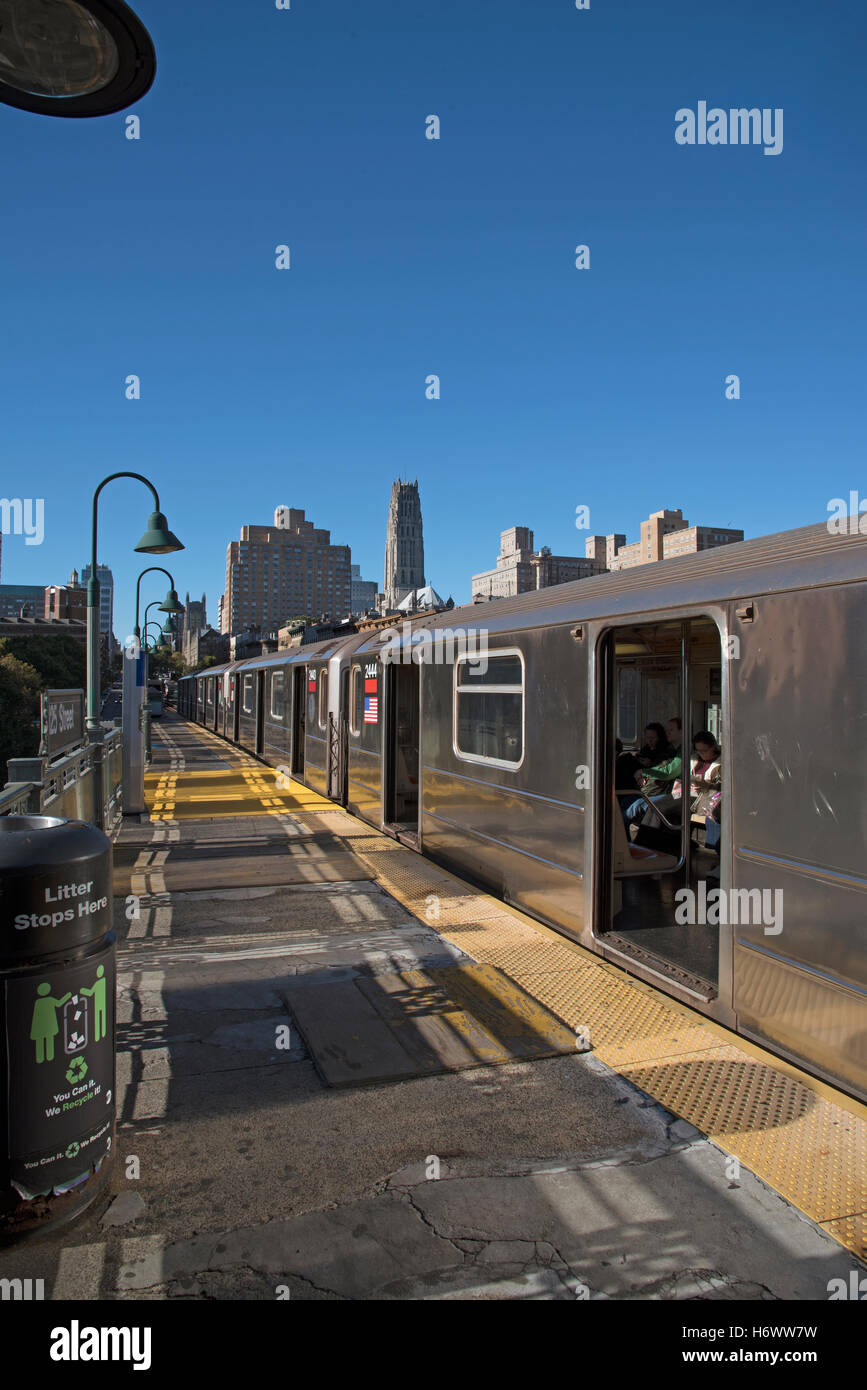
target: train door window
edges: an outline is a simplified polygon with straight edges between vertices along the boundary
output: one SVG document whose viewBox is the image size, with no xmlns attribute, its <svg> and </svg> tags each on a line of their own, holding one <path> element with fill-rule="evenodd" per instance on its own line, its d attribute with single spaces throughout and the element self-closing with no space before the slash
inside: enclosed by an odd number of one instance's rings
<svg viewBox="0 0 867 1390">
<path fill-rule="evenodd" d="M 246 715 L 252 715 L 254 711 L 254 695 L 253 691 L 254 685 L 254 676 L 251 674 L 245 674 L 242 678 L 242 700 L 241 704 L 242 712 Z"/>
<path fill-rule="evenodd" d="M 520 652 L 515 650 L 488 656 L 485 663 L 471 656 L 459 656 L 455 665 L 454 728 L 454 750 L 457 757 L 465 761 L 515 769 L 519 767 L 523 758 L 524 728 L 524 682 L 523 659 Z"/>
<path fill-rule="evenodd" d="M 419 718 L 420 674 L 418 664 L 395 664 L 387 666 L 387 715 L 386 822 L 402 831 L 411 841 L 418 829 L 419 805 Z"/>
<path fill-rule="evenodd" d="M 307 669 L 304 665 L 294 668 L 292 761 L 291 768 L 293 774 L 300 777 L 303 773 L 304 767 L 305 712 L 307 697 L 307 686 L 308 680 Z"/>
<path fill-rule="evenodd" d="M 355 738 L 360 735 L 364 717 L 364 681 L 363 670 L 360 665 L 353 665 L 350 678 L 350 732 Z"/>
<path fill-rule="evenodd" d="M 285 700 L 285 675 L 282 669 L 270 672 L 270 718 L 277 722 L 284 722 Z"/>
<path fill-rule="evenodd" d="M 266 677 L 268 673 L 259 670 L 254 677 L 256 692 L 255 727 L 255 751 L 258 756 L 262 756 L 264 749 L 264 734 L 266 699 Z"/>
<path fill-rule="evenodd" d="M 598 837 L 597 864 L 602 891 L 596 921 L 610 946 L 638 959 L 656 958 L 673 976 L 708 1000 L 714 996 L 718 979 L 720 930 L 712 915 L 699 910 L 711 890 L 720 886 L 722 855 L 721 654 L 720 631 L 711 619 L 698 618 L 611 629 L 603 641 L 599 698 L 600 735 L 596 785 L 602 834 Z M 648 728 L 655 723 L 664 727 L 666 743 L 651 750 Z"/>
<path fill-rule="evenodd" d="M 327 726 L 328 712 L 328 674 L 327 667 L 321 667 L 318 676 L 318 724 L 320 729 L 324 730 Z"/>
</svg>

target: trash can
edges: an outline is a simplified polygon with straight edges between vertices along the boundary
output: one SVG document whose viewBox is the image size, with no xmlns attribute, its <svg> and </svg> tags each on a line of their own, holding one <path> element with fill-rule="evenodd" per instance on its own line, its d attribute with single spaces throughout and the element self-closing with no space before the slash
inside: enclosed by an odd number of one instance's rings
<svg viewBox="0 0 867 1390">
<path fill-rule="evenodd" d="M 115 938 L 112 929 L 112 849 L 110 839 L 88 822 L 34 815 L 0 817 L 0 1041 L 4 1053 L 0 1083 L 0 1237 L 7 1240 L 75 1216 L 99 1194 L 110 1172 L 115 1134 Z"/>
</svg>

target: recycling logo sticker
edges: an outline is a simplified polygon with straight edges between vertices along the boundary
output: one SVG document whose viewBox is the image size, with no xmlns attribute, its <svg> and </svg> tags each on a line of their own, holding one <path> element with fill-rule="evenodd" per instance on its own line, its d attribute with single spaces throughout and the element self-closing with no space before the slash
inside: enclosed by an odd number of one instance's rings
<svg viewBox="0 0 867 1390">
<path fill-rule="evenodd" d="M 77 1085 L 83 1080 L 87 1073 L 88 1067 L 84 1058 L 79 1056 L 73 1059 L 65 1073 L 66 1079 L 71 1085 Z"/>
<path fill-rule="evenodd" d="M 6 1001 L 4 1036 L 0 1038 L 7 1051 L 10 1094 L 8 1134 L 10 1173 L 20 1188 L 31 1194 L 44 1193 L 78 1178 L 110 1153 L 114 1120 L 114 1048 L 115 964 L 113 951 L 49 973 L 28 973 L 0 982 Z"/>
</svg>

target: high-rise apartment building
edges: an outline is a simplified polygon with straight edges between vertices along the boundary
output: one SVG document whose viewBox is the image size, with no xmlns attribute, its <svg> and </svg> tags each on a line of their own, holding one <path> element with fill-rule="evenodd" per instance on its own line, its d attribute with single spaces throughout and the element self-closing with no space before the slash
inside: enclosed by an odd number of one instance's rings
<svg viewBox="0 0 867 1390">
<path fill-rule="evenodd" d="M 351 607 L 351 552 L 348 546 L 331 545 L 330 531 L 314 528 L 302 509 L 278 507 L 273 526 L 242 526 L 240 540 L 229 544 L 227 551 L 226 588 L 223 616 L 226 631 L 232 635 L 249 631 L 275 631 L 296 613 L 343 618 Z"/>
<path fill-rule="evenodd" d="M 680 510 L 664 509 L 654 513 L 641 524 L 641 540 L 626 546 L 625 538 L 610 536 L 605 539 L 609 550 L 609 569 L 617 571 L 659 561 L 676 556 L 743 541 L 744 530 L 702 526 L 690 526 Z"/>
<path fill-rule="evenodd" d="M 113 633 L 113 574 L 109 567 L 97 564 L 96 571 L 96 576 L 99 586 L 99 629 L 101 633 L 110 637 Z M 91 566 L 89 563 L 82 567 L 80 583 L 86 590 L 91 574 Z"/>
<path fill-rule="evenodd" d="M 384 581 L 385 608 L 395 609 L 406 593 L 425 586 L 422 518 L 417 478 L 413 483 L 398 480 L 393 483 L 388 515 Z"/>
<path fill-rule="evenodd" d="M 533 531 L 525 527 L 512 527 L 502 532 L 497 568 L 472 576 L 472 594 L 474 600 L 492 598 L 507 597 L 604 572 L 606 564 L 590 555 L 584 557 L 552 555 L 549 546 L 535 552 Z"/>
<path fill-rule="evenodd" d="M 524 527 L 511 527 L 501 532 L 500 550 L 495 569 L 477 574 L 472 577 L 472 598 L 494 598 L 515 596 L 535 588 L 535 578 L 532 567 L 534 537 L 531 529 Z"/>
<path fill-rule="evenodd" d="M 359 616 L 376 609 L 378 586 L 376 582 L 362 579 L 360 565 L 352 564 L 351 569 L 351 606 L 350 610 L 353 616 Z"/>
<path fill-rule="evenodd" d="M 0 618 L 18 618 L 23 610 L 28 617 L 42 617 L 44 612 L 44 604 L 45 590 L 43 585 L 0 584 Z"/>
<path fill-rule="evenodd" d="M 473 600 L 511 596 L 611 571 L 616 571 L 744 540 L 743 530 L 690 525 L 679 510 L 659 510 L 641 523 L 641 541 L 627 545 L 625 534 L 593 535 L 585 539 L 585 557 L 553 556 L 547 546 L 535 552 L 533 532 L 525 527 L 513 527 L 501 532 L 501 545 L 496 568 L 472 576 Z"/>
</svg>

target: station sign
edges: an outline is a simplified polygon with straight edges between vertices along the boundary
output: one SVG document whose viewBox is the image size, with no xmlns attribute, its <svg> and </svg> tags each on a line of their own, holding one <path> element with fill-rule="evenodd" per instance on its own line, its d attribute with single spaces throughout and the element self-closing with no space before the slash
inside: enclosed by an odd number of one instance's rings
<svg viewBox="0 0 867 1390">
<path fill-rule="evenodd" d="M 51 758 L 76 745 L 84 742 L 84 691 L 73 690 L 45 690 L 41 697 L 41 724 L 42 736 L 41 753 Z"/>
</svg>

